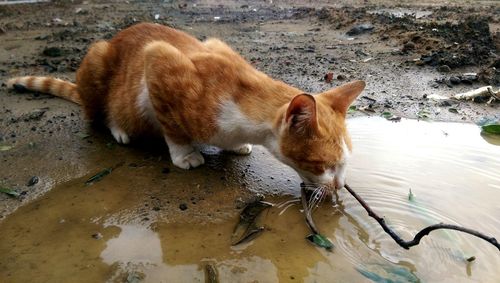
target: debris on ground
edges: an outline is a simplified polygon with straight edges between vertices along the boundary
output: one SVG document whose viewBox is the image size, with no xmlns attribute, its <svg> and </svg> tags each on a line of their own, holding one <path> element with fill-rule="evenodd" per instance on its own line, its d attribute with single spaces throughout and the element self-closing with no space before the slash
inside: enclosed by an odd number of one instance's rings
<svg viewBox="0 0 500 283">
<path fill-rule="evenodd" d="M 485 97 L 489 98 L 487 103 L 489 104 L 493 101 L 496 100 L 500 100 L 500 90 L 494 91 L 492 87 L 493 86 L 485 86 L 480 88 L 463 93 L 457 94 L 453 96 L 455 99 L 460 100 L 474 100 L 478 98 L 485 98 Z"/>
<path fill-rule="evenodd" d="M 263 230 L 264 232 L 264 227 L 257 224 L 257 220 L 263 211 L 273 206 L 271 203 L 265 202 L 261 200 L 256 201 L 248 204 L 243 210 L 240 215 L 239 220 L 233 231 L 231 238 L 231 245 L 235 246 L 236 245 L 247 242 L 253 239 L 259 235 Z"/>
<path fill-rule="evenodd" d="M 11 197 L 12 197 L 16 198 L 20 196 L 20 193 L 19 193 L 12 189 L 0 187 L 0 193 L 3 193 Z"/>
<path fill-rule="evenodd" d="M 94 184 L 94 183 L 99 181 L 106 176 L 111 173 L 113 169 L 111 168 L 107 168 L 103 170 L 89 178 L 85 183 L 86 185 L 90 185 Z"/>
</svg>

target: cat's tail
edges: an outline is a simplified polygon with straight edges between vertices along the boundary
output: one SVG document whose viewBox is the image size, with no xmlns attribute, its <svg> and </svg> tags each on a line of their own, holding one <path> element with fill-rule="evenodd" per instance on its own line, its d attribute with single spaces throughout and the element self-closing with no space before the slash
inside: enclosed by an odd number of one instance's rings
<svg viewBox="0 0 500 283">
<path fill-rule="evenodd" d="M 7 80 L 7 87 L 18 90 L 25 90 L 36 91 L 49 94 L 60 97 L 78 104 L 82 104 L 80 97 L 78 93 L 76 84 L 56 78 L 50 77 L 26 76 L 22 77 L 17 77 Z"/>
</svg>

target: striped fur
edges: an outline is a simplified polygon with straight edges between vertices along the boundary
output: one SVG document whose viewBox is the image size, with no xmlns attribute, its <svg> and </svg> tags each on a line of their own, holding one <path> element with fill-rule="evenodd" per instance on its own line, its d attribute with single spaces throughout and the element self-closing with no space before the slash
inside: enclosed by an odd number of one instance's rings
<svg viewBox="0 0 500 283">
<path fill-rule="evenodd" d="M 16 77 L 8 80 L 7 85 L 8 88 L 13 88 L 17 85 L 25 88 L 31 91 L 36 91 L 49 94 L 60 97 L 73 102 L 77 104 L 81 104 L 80 97 L 76 89 L 76 84 L 56 78 L 50 77 L 26 76 L 22 77 Z"/>
</svg>

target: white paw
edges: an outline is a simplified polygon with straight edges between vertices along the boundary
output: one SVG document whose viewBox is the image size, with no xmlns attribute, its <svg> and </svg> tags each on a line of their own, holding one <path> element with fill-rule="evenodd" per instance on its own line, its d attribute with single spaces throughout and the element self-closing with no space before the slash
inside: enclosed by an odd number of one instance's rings
<svg viewBox="0 0 500 283">
<path fill-rule="evenodd" d="M 173 164 L 178 167 L 184 169 L 188 169 L 195 168 L 205 163 L 204 158 L 199 151 L 196 150 L 184 156 L 182 155 L 175 156 L 171 156 Z"/>
<path fill-rule="evenodd" d="M 124 144 L 128 144 L 130 141 L 129 136 L 121 129 L 117 127 L 111 125 L 110 130 L 113 136 L 118 143 Z"/>
<path fill-rule="evenodd" d="M 252 145 L 250 144 L 244 144 L 244 145 L 240 147 L 233 150 L 231 151 L 237 154 L 243 155 L 247 155 L 251 153 L 252 151 Z"/>
</svg>

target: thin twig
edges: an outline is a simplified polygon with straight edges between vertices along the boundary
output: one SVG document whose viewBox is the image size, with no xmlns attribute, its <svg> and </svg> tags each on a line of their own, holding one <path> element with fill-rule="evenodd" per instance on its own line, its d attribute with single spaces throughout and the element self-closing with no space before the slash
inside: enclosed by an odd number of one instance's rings
<svg viewBox="0 0 500 283">
<path fill-rule="evenodd" d="M 441 223 L 432 225 L 425 228 L 418 232 L 413 239 L 409 241 L 405 241 L 400 237 L 390 228 L 386 225 L 384 218 L 380 217 L 366 204 L 364 200 L 351 189 L 349 185 L 345 184 L 345 187 L 349 192 L 363 207 L 367 211 L 369 216 L 374 218 L 380 225 L 387 234 L 389 234 L 394 241 L 403 248 L 408 249 L 413 246 L 418 245 L 421 239 L 426 236 L 431 232 L 435 230 L 442 229 L 447 229 L 454 230 L 466 233 L 480 238 L 488 242 L 496 247 L 500 252 L 500 245 L 494 237 L 490 237 L 483 234 L 477 231 L 467 228 L 455 225 Z"/>
</svg>

